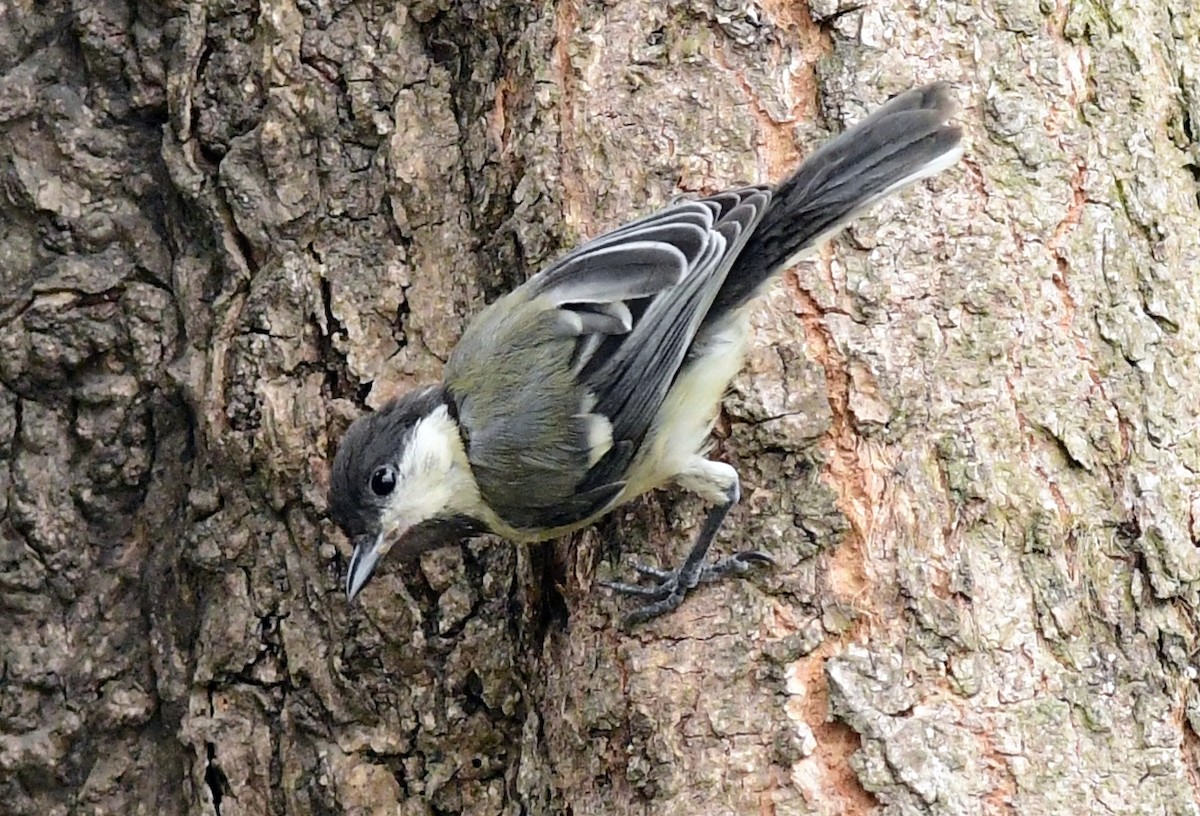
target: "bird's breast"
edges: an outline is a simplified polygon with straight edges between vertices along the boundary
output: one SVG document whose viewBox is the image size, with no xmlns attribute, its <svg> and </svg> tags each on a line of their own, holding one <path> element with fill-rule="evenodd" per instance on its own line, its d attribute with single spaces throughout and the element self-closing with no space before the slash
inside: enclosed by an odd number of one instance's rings
<svg viewBox="0 0 1200 816">
<path fill-rule="evenodd" d="M 725 391 L 742 366 L 748 341 L 748 323 L 743 309 L 720 327 L 697 340 L 657 415 L 647 438 L 633 462 L 625 490 L 620 497 L 621 503 L 663 485 L 686 470 L 691 459 L 705 447 L 718 414 Z"/>
</svg>

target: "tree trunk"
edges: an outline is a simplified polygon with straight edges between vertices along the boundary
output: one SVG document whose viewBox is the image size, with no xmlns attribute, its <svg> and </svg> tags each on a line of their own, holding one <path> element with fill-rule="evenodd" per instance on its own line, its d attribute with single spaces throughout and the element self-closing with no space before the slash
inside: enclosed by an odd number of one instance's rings
<svg viewBox="0 0 1200 816">
<path fill-rule="evenodd" d="M 1200 202 L 1200 10 L 1167 0 L 888 4 L 725 0 L 509 2 L 99 2 L 0 2 L 0 811 L 15 814 L 1051 814 L 1200 814 Z M 755 313 L 756 345 L 718 423 L 718 453 L 741 471 L 745 496 L 718 543 L 725 551 L 761 546 L 779 559 L 778 570 L 700 589 L 675 614 L 629 631 L 618 624 L 629 604 L 595 585 L 627 574 L 632 560 L 677 561 L 705 508 L 670 491 L 633 504 L 572 540 L 525 550 L 489 538 L 386 568 L 352 607 L 340 590 L 348 543 L 324 516 L 329 459 L 350 418 L 405 388 L 435 378 L 470 314 L 579 241 L 685 194 L 780 178 L 815 145 L 901 90 L 937 78 L 954 83 L 969 137 L 959 167 L 886 203 L 776 285 Z"/>
</svg>

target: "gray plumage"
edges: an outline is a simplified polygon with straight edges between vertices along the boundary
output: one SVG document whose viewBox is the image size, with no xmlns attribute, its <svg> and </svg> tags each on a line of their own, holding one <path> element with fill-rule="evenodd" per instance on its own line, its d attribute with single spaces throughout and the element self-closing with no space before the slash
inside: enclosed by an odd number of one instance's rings
<svg viewBox="0 0 1200 816">
<path fill-rule="evenodd" d="M 457 404 L 463 426 L 470 429 L 468 454 L 484 500 L 509 526 L 532 531 L 571 525 L 601 512 L 620 492 L 627 471 L 748 231 L 761 217 L 770 194 L 764 189 L 751 189 L 686 203 L 620 228 L 576 250 L 485 310 L 467 329 L 444 370 L 444 383 Z M 563 334 L 564 313 L 581 317 L 598 302 L 631 313 L 632 328 L 618 333 L 590 332 Z M 588 415 L 602 416 L 612 427 L 613 447 L 594 465 L 587 439 Z M 510 396 L 504 400 L 480 399 L 475 383 L 491 378 L 495 389 Z M 560 361 L 570 359 L 576 364 L 565 368 Z"/>
</svg>

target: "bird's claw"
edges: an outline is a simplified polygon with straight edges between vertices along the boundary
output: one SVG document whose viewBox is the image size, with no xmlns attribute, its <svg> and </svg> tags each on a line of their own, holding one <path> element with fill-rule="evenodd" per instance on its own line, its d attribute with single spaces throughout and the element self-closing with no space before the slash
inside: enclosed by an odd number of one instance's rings
<svg viewBox="0 0 1200 816">
<path fill-rule="evenodd" d="M 666 570 L 647 564 L 641 562 L 633 564 L 633 569 L 641 576 L 656 579 L 661 582 L 671 577 L 675 571 L 671 570 Z"/>
<path fill-rule="evenodd" d="M 627 626 L 649 620 L 676 609 L 680 605 L 686 594 L 700 584 L 719 580 L 730 575 L 743 575 L 755 566 L 764 565 L 775 566 L 776 560 L 768 554 L 760 551 L 743 551 L 709 564 L 698 565 L 689 570 L 686 562 L 683 567 L 667 570 L 640 563 L 633 565 L 639 576 L 652 579 L 653 583 L 646 585 L 622 582 L 599 582 L 604 586 L 620 594 L 644 599 L 649 602 L 632 611 L 625 619 Z"/>
<path fill-rule="evenodd" d="M 778 562 L 770 555 L 761 551 L 743 551 L 727 557 L 713 564 L 705 566 L 701 575 L 700 582 L 707 582 L 716 580 L 731 574 L 741 575 L 746 573 L 755 566 L 776 566 Z"/>
</svg>

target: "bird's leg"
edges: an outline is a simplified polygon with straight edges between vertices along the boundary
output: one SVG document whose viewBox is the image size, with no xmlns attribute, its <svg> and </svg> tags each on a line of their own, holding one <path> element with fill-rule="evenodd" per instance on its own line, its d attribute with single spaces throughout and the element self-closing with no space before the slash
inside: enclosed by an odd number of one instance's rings
<svg viewBox="0 0 1200 816">
<path fill-rule="evenodd" d="M 732 574 L 743 574 L 756 564 L 775 564 L 774 559 L 764 552 L 756 551 L 740 552 L 710 564 L 706 562 L 708 551 L 726 516 L 740 498 L 740 481 L 735 470 L 729 465 L 697 457 L 693 467 L 679 478 L 680 484 L 718 502 L 707 514 L 701 530 L 682 565 L 672 570 L 665 570 L 642 564 L 635 564 L 638 575 L 652 579 L 653 583 L 646 585 L 616 582 L 603 582 L 606 586 L 620 593 L 646 599 L 648 603 L 634 610 L 626 619 L 627 625 L 643 622 L 673 610 L 678 607 L 688 592 L 699 584 L 717 580 Z"/>
</svg>

